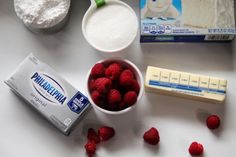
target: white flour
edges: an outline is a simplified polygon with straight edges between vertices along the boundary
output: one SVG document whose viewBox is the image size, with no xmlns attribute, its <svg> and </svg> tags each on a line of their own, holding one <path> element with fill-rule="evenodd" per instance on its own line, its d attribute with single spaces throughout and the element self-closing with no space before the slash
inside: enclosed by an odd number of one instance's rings
<svg viewBox="0 0 236 157">
<path fill-rule="evenodd" d="M 96 10 L 88 19 L 87 24 L 85 24 L 85 29 L 88 40 L 90 41 L 93 46 L 103 50 L 110 51 L 114 50 L 114 51 L 125 47 L 131 43 L 135 37 L 137 33 L 138 26 L 137 19 L 136 15 L 127 8 L 122 5 L 118 4 L 106 4 L 106 5 Z"/>
<path fill-rule="evenodd" d="M 54 26 L 59 23 L 65 18 L 68 13 L 70 5 L 70 0 L 14 0 L 14 3 L 15 11 L 18 17 L 28 26 L 36 28 L 49 28 Z"/>
</svg>

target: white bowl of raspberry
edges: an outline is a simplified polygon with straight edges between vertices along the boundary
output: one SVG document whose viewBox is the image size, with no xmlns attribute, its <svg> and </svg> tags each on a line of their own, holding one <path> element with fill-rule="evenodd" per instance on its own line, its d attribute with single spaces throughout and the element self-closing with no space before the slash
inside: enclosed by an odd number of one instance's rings
<svg viewBox="0 0 236 157">
<path fill-rule="evenodd" d="M 111 59 L 101 60 L 94 65 L 89 71 L 87 77 L 87 84 L 86 91 L 87 89 L 88 98 L 93 107 L 98 110 L 104 113 L 109 114 L 115 115 L 122 114 L 128 112 L 136 107 L 143 94 L 144 88 L 144 84 L 142 75 L 140 71 L 137 66 L 128 60 L 114 58 Z"/>
</svg>

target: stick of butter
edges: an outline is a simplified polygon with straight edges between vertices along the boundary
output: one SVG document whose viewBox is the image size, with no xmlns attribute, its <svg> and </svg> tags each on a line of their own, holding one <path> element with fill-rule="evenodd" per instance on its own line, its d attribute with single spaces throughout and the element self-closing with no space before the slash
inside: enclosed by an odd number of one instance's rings
<svg viewBox="0 0 236 157">
<path fill-rule="evenodd" d="M 148 66 L 146 74 L 145 86 L 147 91 L 156 91 L 160 93 L 188 98 L 196 100 L 203 101 L 221 103 L 225 100 L 226 96 L 227 80 L 220 79 L 218 78 L 200 75 L 171 70 Z"/>
<path fill-rule="evenodd" d="M 63 133 L 67 135 L 69 134 L 76 121 L 81 118 L 85 111 L 89 108 L 90 104 L 87 98 L 61 77 L 51 68 L 47 65 L 39 60 L 31 54 L 20 64 L 20 65 L 12 75 L 5 82 L 16 94 L 25 100 L 48 120 Z"/>
</svg>

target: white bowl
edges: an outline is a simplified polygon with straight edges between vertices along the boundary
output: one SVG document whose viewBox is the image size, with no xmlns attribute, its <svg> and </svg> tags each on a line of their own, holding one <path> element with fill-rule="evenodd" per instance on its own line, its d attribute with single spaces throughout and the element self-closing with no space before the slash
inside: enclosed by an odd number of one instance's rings
<svg viewBox="0 0 236 157">
<path fill-rule="evenodd" d="M 106 3 L 104 7 L 108 7 L 113 5 L 117 5 L 121 6 L 128 11 L 129 11 L 132 19 L 135 19 L 133 23 L 133 27 L 132 28 L 135 33 L 133 35 L 127 43 L 122 45 L 122 46 L 115 48 L 110 48 L 112 49 L 105 48 L 100 45 L 95 44 L 92 39 L 92 38 L 88 36 L 87 29 L 88 22 L 90 18 L 94 15 L 95 15 L 99 8 L 98 9 L 95 2 L 94 4 L 94 0 L 91 0 L 91 5 L 84 15 L 82 22 L 82 32 L 87 42 L 94 48 L 100 52 L 101 52 L 112 57 L 117 56 L 116 54 L 124 53 L 123 52 L 124 50 L 132 44 L 135 39 L 138 33 L 138 28 L 139 28 L 137 15 L 136 14 L 134 10 L 127 4 L 119 0 L 106 0 Z M 113 13 L 115 12 L 111 12 L 111 16 Z M 119 23 L 120 23 L 120 21 L 116 21 Z M 93 26 L 96 28 L 96 25 Z M 111 36 L 113 35 L 115 34 L 111 34 Z"/>
<path fill-rule="evenodd" d="M 110 111 L 102 108 L 95 104 L 91 97 L 91 95 L 89 89 L 89 81 L 92 67 L 89 71 L 86 78 L 86 90 L 88 97 L 89 100 L 93 107 L 98 110 L 106 114 L 114 115 L 118 115 L 121 114 L 126 113 L 134 109 L 137 105 L 137 104 L 140 100 L 143 94 L 144 90 L 144 83 L 143 79 L 142 74 L 135 64 L 134 65 L 131 61 L 117 58 L 112 58 L 110 59 L 102 60 L 96 63 L 105 63 L 105 64 L 110 62 L 114 62 L 121 63 L 121 64 L 126 66 L 132 70 L 133 71 L 137 81 L 138 81 L 140 88 L 140 90 L 137 99 L 136 103 L 129 107 L 119 111 Z"/>
</svg>

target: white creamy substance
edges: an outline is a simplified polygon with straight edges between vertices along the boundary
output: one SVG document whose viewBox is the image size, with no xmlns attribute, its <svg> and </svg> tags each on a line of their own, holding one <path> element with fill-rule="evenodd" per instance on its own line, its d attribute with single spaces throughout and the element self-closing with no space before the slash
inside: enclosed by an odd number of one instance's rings
<svg viewBox="0 0 236 157">
<path fill-rule="evenodd" d="M 18 17 L 23 21 L 25 25 L 35 28 L 40 28 L 38 29 L 45 28 L 49 28 L 54 26 L 59 23 L 65 18 L 68 13 L 70 5 L 70 0 L 14 0 L 14 3 L 15 11 Z"/>
<path fill-rule="evenodd" d="M 182 11 L 183 9 L 182 17 L 182 21 L 184 25 L 193 26 L 191 27 L 208 28 L 235 28 L 234 6 L 234 0 L 182 0 Z"/>
<path fill-rule="evenodd" d="M 132 42 L 135 37 L 136 36 L 138 27 L 137 18 L 134 12 L 128 8 L 120 4 L 115 4 L 111 3 L 101 7 L 101 8 L 96 9 L 96 11 L 91 15 L 90 16 L 86 22 L 85 26 L 85 30 L 87 38 L 91 43 L 94 47 L 107 51 L 113 51 L 118 50 L 122 48 L 124 48 Z"/>
</svg>

